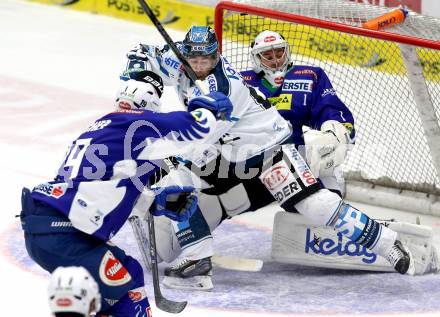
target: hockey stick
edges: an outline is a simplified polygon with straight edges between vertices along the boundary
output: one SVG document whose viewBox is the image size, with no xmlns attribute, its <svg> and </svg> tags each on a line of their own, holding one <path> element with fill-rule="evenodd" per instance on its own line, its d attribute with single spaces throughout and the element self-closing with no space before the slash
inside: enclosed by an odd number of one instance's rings
<svg viewBox="0 0 440 317">
<path fill-rule="evenodd" d="M 256 272 L 261 271 L 263 265 L 263 261 L 258 259 L 244 258 L 240 257 L 230 256 L 215 255 L 211 257 L 212 261 L 212 264 L 215 266 L 223 269 L 239 271 Z"/>
<path fill-rule="evenodd" d="M 181 312 L 186 307 L 187 303 L 186 301 L 182 302 L 178 302 L 170 300 L 164 297 L 161 292 L 160 288 L 158 268 L 156 249 L 156 245 L 154 223 L 154 217 L 150 214 L 148 218 L 149 240 L 149 252 L 151 263 L 151 267 L 155 299 L 155 303 L 158 308 L 166 312 L 176 314 Z M 143 232 L 139 218 L 135 216 L 129 218 L 130 223 L 132 226 L 140 251 L 145 262 L 148 268 L 148 251 L 146 245 L 142 242 L 145 240 L 145 236 L 138 236 Z"/>
<path fill-rule="evenodd" d="M 138 0 L 143 9 L 163 38 L 170 47 L 173 52 L 182 64 L 187 75 L 192 80 L 202 93 L 204 96 L 210 92 L 205 85 L 203 85 L 202 81 L 198 79 L 196 74 L 189 64 L 188 62 L 179 50 L 167 32 L 164 28 L 161 23 L 156 17 L 147 3 L 143 0 Z"/>
<path fill-rule="evenodd" d="M 149 250 L 147 253 L 147 248 L 149 249 L 150 248 L 150 244 L 147 238 L 144 228 L 143 224 L 142 224 L 140 219 L 136 216 L 129 217 L 129 221 L 133 232 L 140 252 L 144 263 L 146 267 L 150 272 L 152 268 L 151 265 L 151 259 L 149 256 Z"/>
</svg>

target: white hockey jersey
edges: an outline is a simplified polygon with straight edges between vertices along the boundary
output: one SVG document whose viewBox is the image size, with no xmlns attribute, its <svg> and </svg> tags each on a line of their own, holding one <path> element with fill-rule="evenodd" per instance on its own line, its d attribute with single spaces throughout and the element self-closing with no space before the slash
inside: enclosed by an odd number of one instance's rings
<svg viewBox="0 0 440 317">
<path fill-rule="evenodd" d="M 259 95 L 254 88 L 249 88 L 241 76 L 225 58 L 221 57 L 217 65 L 203 81 L 210 91 L 220 91 L 230 98 L 233 108 L 230 121 L 219 121 L 211 136 L 212 141 L 216 146 L 216 150 L 221 152 L 226 159 L 232 162 L 241 162 L 261 153 L 277 144 L 281 143 L 291 135 L 291 126 L 266 99 L 263 95 Z M 129 74 L 141 65 L 146 68 L 151 67 L 153 71 L 161 75 L 166 85 L 173 85 L 176 89 L 179 98 L 185 105 L 193 98 L 201 95 L 200 91 L 186 75 L 180 62 L 167 45 L 161 51 L 157 47 L 141 45 L 144 51 L 146 58 L 140 60 L 139 55 L 135 56 L 128 54 L 129 58 L 126 68 L 120 79 L 129 79 Z M 205 164 L 216 156 L 210 149 L 184 156 L 184 158 L 199 165 Z"/>
</svg>

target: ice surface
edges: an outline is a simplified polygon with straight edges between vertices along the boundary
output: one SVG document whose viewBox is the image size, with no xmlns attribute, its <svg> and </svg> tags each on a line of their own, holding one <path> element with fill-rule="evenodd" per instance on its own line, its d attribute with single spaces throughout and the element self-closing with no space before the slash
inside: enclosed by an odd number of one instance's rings
<svg viewBox="0 0 440 317">
<path fill-rule="evenodd" d="M 18 212 L 21 186 L 32 186 L 53 177 L 69 141 L 98 116 L 112 108 L 112 99 L 118 83 L 117 79 L 125 51 L 139 42 L 162 43 L 161 38 L 153 27 L 121 21 L 110 18 L 10 0 L 1 0 L 0 5 L 0 147 L 0 174 L 2 178 L 0 189 L 3 210 L 0 217 L 0 264 L 2 275 L 2 313 L 11 316 L 49 316 L 46 296 L 47 274 L 33 263 L 26 254 L 19 223 L 14 217 Z M 215 269 L 213 280 L 216 288 L 210 293 L 163 290 L 165 296 L 178 300 L 188 300 L 190 305 L 180 316 L 231 316 L 360 315 L 407 315 L 434 316 L 440 313 L 440 276 L 409 277 L 391 273 L 353 272 L 308 268 L 270 262 L 271 222 L 277 207 L 271 206 L 252 214 L 240 216 L 224 223 L 215 233 L 217 251 L 222 254 L 260 258 L 266 261 L 263 269 L 259 274 Z M 383 218 L 394 217 L 414 223 L 416 215 L 356 204 L 372 215 Z M 136 245 L 129 239 L 130 231 L 124 227 L 114 240 L 133 255 L 138 256 Z M 164 102 L 170 107 L 178 103 L 172 90 L 167 88 Z M 432 225 L 438 234 L 440 220 L 433 217 L 422 217 L 422 223 Z M 177 40 L 184 38 L 182 32 L 170 31 L 170 35 Z M 148 293 L 152 294 L 150 274 L 146 274 Z M 154 316 L 171 316 L 156 309 L 153 304 Z"/>
</svg>

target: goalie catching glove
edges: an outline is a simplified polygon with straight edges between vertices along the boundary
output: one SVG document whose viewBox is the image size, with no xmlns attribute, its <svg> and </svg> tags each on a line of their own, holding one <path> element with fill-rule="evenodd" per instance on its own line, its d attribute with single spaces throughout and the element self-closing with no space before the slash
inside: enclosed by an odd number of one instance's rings
<svg viewBox="0 0 440 317">
<path fill-rule="evenodd" d="M 175 221 L 179 222 L 188 220 L 193 215 L 197 209 L 198 199 L 194 187 L 190 186 L 169 186 L 165 187 L 158 187 L 150 189 L 146 189 L 142 192 L 135 205 L 130 216 L 131 217 L 135 216 L 145 220 L 148 212 L 149 212 L 155 216 L 165 216 Z"/>
<path fill-rule="evenodd" d="M 306 159 L 315 177 L 324 176 L 329 176 L 333 175 L 334 168 L 344 162 L 347 151 L 347 145 L 350 141 L 349 131 L 344 125 L 337 121 L 333 120 L 328 120 L 323 123 L 320 131 L 311 129 L 304 131 L 303 135 L 306 151 Z"/>
</svg>

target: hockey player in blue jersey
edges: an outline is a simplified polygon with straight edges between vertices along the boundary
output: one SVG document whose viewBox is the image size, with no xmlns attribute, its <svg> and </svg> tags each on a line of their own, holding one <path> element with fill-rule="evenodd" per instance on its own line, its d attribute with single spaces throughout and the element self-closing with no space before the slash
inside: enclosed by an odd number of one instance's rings
<svg viewBox="0 0 440 317">
<path fill-rule="evenodd" d="M 115 111 L 98 119 L 72 143 L 55 179 L 37 186 L 33 190 L 23 189 L 21 218 L 27 251 L 32 259 L 50 273 L 60 266 L 82 266 L 91 274 L 98 284 L 102 298 L 99 316 L 131 317 L 140 316 L 151 316 L 149 304 L 144 287 L 143 271 L 140 263 L 109 241 L 132 214 L 144 214 L 150 212 L 157 215 L 165 215 L 179 221 L 187 219 L 196 209 L 197 200 L 192 186 L 181 186 L 179 190 L 185 201 L 171 210 L 167 204 L 168 188 L 150 189 L 153 176 L 162 168 L 163 160 L 146 160 L 152 146 L 160 140 L 169 141 L 169 144 L 202 142 L 210 136 L 217 123 L 216 117 L 228 116 L 232 108 L 228 98 L 220 93 L 209 95 L 209 106 L 197 98 L 190 103 L 195 110 L 191 112 L 182 111 L 166 113 L 158 113 L 163 86 L 159 76 L 151 72 L 138 72 L 136 78 L 123 82 L 117 97 Z"/>
<path fill-rule="evenodd" d="M 194 26 L 189 31 L 182 42 L 176 44 L 188 62 L 193 67 L 198 79 L 212 91 L 221 91 L 230 98 L 233 108 L 229 120 L 218 125 L 214 134 L 219 137 L 215 147 L 203 152 L 201 156 L 188 153 L 180 157 L 180 161 L 197 173 L 209 185 L 202 189 L 202 194 L 219 196 L 216 202 L 201 204 L 204 198 L 200 197 L 200 208 L 202 212 L 197 212 L 186 222 L 171 222 L 164 231 L 167 236 L 172 229 L 182 250 L 180 261 L 176 266 L 166 269 L 164 274 L 168 277 L 185 278 L 195 276 L 209 277 L 212 265 L 210 258 L 213 254 L 211 224 L 217 225 L 223 216 L 230 217 L 250 209 L 254 210 L 252 204 L 255 198 L 261 193 L 272 202 L 276 200 L 285 211 L 298 211 L 315 225 L 327 226 L 332 229 L 387 258 L 393 267 L 401 273 L 407 273 L 411 267 L 410 257 L 396 237 L 396 232 L 385 227 L 345 202 L 335 193 L 323 188 L 291 141 L 291 126 L 267 100 L 262 93 L 247 85 L 243 79 L 226 58 L 219 53 L 218 43 L 213 30 L 208 27 Z M 128 53 L 127 67 L 120 79 L 126 79 L 144 67 L 161 73 L 168 84 L 174 85 L 180 98 L 184 105 L 190 104 L 193 98 L 200 98 L 201 92 L 187 76 L 184 71 L 181 63 L 167 46 L 161 48 L 141 44 Z M 335 129 L 332 142 L 347 143 L 349 131 L 344 127 L 329 122 Z M 247 177 L 257 180 L 258 190 L 247 193 L 242 184 Z M 174 254 L 165 250 L 158 254 L 167 262 L 173 261 Z M 231 198 L 231 190 L 233 197 L 245 198 L 244 204 Z M 214 215 L 214 222 L 204 219 L 203 214 L 207 217 Z M 302 89 L 310 89 L 305 82 Z M 316 123 L 313 128 L 324 128 Z M 206 213 L 202 213 L 206 207 Z"/>
</svg>

